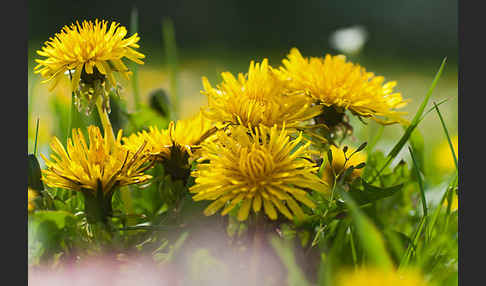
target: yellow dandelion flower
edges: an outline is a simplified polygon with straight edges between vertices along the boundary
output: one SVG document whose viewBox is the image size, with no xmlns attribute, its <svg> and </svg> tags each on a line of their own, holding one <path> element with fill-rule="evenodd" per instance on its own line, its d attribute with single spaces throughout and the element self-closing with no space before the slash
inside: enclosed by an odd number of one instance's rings
<svg viewBox="0 0 486 286">
<path fill-rule="evenodd" d="M 129 149 L 134 151 L 146 141 L 146 147 L 144 153 L 154 160 L 161 162 L 165 165 L 168 172 L 172 174 L 174 178 L 180 179 L 189 177 L 191 161 L 196 158 L 199 153 L 197 151 L 201 142 L 209 138 L 215 130 L 210 121 L 205 119 L 200 112 L 194 116 L 185 120 L 180 120 L 175 123 L 171 121 L 167 129 L 161 130 L 155 127 L 151 126 L 148 131 L 143 131 L 132 134 L 129 137 L 123 138 L 124 145 Z"/>
<path fill-rule="evenodd" d="M 425 286 L 430 285 L 418 271 L 412 269 L 408 269 L 403 271 L 391 271 L 375 268 L 358 268 L 360 269 L 343 271 L 337 276 L 338 286 L 366 286 L 370 285 L 377 286 Z"/>
<path fill-rule="evenodd" d="M 314 57 L 304 58 L 297 48 L 292 48 L 287 58 L 282 61 L 283 66 L 274 72 L 285 82 L 289 92 L 297 94 L 307 94 L 324 106 L 334 108 L 343 113 L 348 109 L 354 114 L 364 117 L 370 117 L 380 123 L 387 124 L 398 122 L 406 122 L 401 116 L 406 113 L 393 110 L 402 107 L 407 104 L 400 93 L 393 92 L 396 82 L 390 82 L 384 83 L 384 77 L 375 75 L 359 65 L 346 61 L 346 57 L 342 55 L 332 56 L 328 54 L 323 58 Z M 387 120 L 377 117 L 387 117 Z"/>
<path fill-rule="evenodd" d="M 122 186 L 144 182 L 152 177 L 143 173 L 148 167 L 144 164 L 147 160 L 140 155 L 144 147 L 141 144 L 136 152 L 129 151 L 126 147 L 121 144 L 122 130 L 119 131 L 113 150 L 110 150 L 107 138 L 103 138 L 98 127 L 94 126 L 88 126 L 89 142 L 89 146 L 86 142 L 83 134 L 80 129 L 73 129 L 72 138 L 68 138 L 67 151 L 55 136 L 52 140 L 50 146 L 54 153 L 49 161 L 42 153 L 41 155 L 46 164 L 47 168 L 42 171 L 43 175 L 43 180 L 48 186 L 68 189 L 78 191 L 89 192 L 94 194 L 101 190 L 103 194 L 108 194 L 112 192 L 116 186 Z"/>
<path fill-rule="evenodd" d="M 35 209 L 35 205 L 33 201 L 38 195 L 33 189 L 29 188 L 28 189 L 28 212 L 30 212 L 34 210 Z"/>
<path fill-rule="evenodd" d="M 35 59 L 38 64 L 33 71 L 48 79 L 42 82 L 50 82 L 50 90 L 54 89 L 62 77 L 68 72 L 71 76 L 72 90 L 78 94 L 86 95 L 88 100 L 96 99 L 98 95 L 102 95 L 112 87 L 116 87 L 117 83 L 113 73 L 118 72 L 128 79 L 131 73 L 121 59 L 126 58 L 139 64 L 143 64 L 144 55 L 135 50 L 140 46 L 136 43 L 141 39 L 136 33 L 128 38 L 124 38 L 127 34 L 127 29 L 113 21 L 109 26 L 107 21 L 100 21 L 96 19 L 94 23 L 90 21 L 77 22 L 68 26 L 64 26 L 62 30 L 49 39 L 37 53 L 46 59 Z"/>
<path fill-rule="evenodd" d="M 346 153 L 346 157 L 348 157 L 348 160 L 345 165 L 346 158 L 345 158 L 343 150 L 331 145 L 330 147 L 332 154 L 332 165 L 327 162 L 322 173 L 322 179 L 328 183 L 329 188 L 333 187 L 334 181 L 334 174 L 337 175 L 344 170 L 342 168 L 348 168 L 351 166 L 356 166 L 360 164 L 366 162 L 366 155 L 361 152 L 352 153 L 357 149 L 348 146 Z M 363 169 L 355 169 L 351 172 L 350 177 L 351 180 L 361 176 Z"/>
<path fill-rule="evenodd" d="M 307 195 L 310 190 L 320 191 L 324 189 L 325 184 L 315 173 L 319 167 L 307 160 L 309 143 L 299 146 L 302 140 L 302 134 L 292 141 L 288 135 L 288 131 L 284 129 L 279 130 L 277 126 L 270 128 L 261 125 L 257 128 L 249 129 L 239 126 L 231 128 L 231 134 L 221 131 L 217 133 L 217 140 L 202 143 L 203 156 L 199 161 L 197 168 L 192 174 L 195 178 L 195 184 L 190 188 L 194 201 L 207 200 L 214 200 L 205 210 L 205 215 L 212 215 L 225 206 L 220 214 L 225 215 L 241 203 L 237 216 L 238 220 L 242 221 L 247 219 L 252 208 L 255 213 L 260 212 L 262 205 L 266 215 L 273 220 L 277 219 L 277 210 L 289 219 L 297 218 L 302 220 L 305 215 L 298 202 L 312 208 L 316 207 L 314 203 Z"/>
<path fill-rule="evenodd" d="M 202 78 L 204 90 L 202 93 L 208 96 L 208 107 L 203 110 L 204 115 L 209 119 L 224 124 L 228 123 L 247 127 L 254 126 L 261 124 L 270 127 L 274 125 L 282 127 L 284 123 L 287 128 L 293 128 L 302 124 L 302 122 L 312 118 L 320 113 L 320 107 L 313 105 L 312 100 L 303 95 L 298 95 L 290 97 L 284 94 L 285 88 L 282 82 L 271 72 L 271 68 L 268 64 L 268 60 L 265 59 L 260 63 L 251 62 L 248 73 L 246 75 L 239 73 L 237 78 L 229 72 L 224 72 L 221 74 L 223 81 L 222 83 L 213 88 L 206 77 Z"/>
<path fill-rule="evenodd" d="M 450 172 L 456 169 L 453 157 L 448 141 L 444 140 L 438 147 L 435 151 L 434 157 L 436 166 L 443 172 Z M 451 140 L 453 147 L 454 152 L 457 157 L 458 155 L 458 137 L 457 135 L 453 137 L 452 136 Z"/>
</svg>

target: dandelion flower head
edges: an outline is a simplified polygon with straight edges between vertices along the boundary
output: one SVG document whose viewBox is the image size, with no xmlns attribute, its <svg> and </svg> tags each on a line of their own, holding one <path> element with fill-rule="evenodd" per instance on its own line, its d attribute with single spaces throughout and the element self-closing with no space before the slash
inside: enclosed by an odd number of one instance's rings
<svg viewBox="0 0 486 286">
<path fill-rule="evenodd" d="M 319 191 L 324 189 L 325 183 L 315 174 L 318 168 L 315 164 L 309 161 L 308 147 L 310 143 L 299 145 L 303 139 L 301 134 L 297 139 L 291 140 L 286 129 L 280 129 L 276 126 L 271 128 L 261 125 L 251 130 L 241 126 L 231 128 L 231 134 L 221 131 L 217 133 L 217 140 L 208 142 L 202 145 L 203 153 L 196 170 L 192 174 L 195 178 L 195 184 L 190 188 L 194 201 L 207 200 L 213 201 L 205 210 L 205 215 L 212 215 L 224 207 L 221 214 L 226 215 L 238 205 L 240 205 L 237 215 L 238 220 L 243 221 L 247 219 L 252 208 L 256 214 L 263 208 L 266 215 L 273 220 L 277 219 L 278 211 L 291 221 L 295 216 L 299 219 L 305 218 L 305 214 L 298 202 L 312 209 L 315 205 L 308 195 L 309 189 Z"/>
<path fill-rule="evenodd" d="M 212 126 L 211 122 L 205 119 L 200 112 L 193 117 L 175 122 L 171 121 L 167 129 L 160 129 L 154 126 L 150 126 L 148 130 L 144 130 L 130 135 L 122 139 L 126 147 L 134 151 L 143 143 L 148 142 L 144 152 L 161 160 L 168 159 L 170 156 L 171 148 L 176 146 L 185 152 L 189 155 L 193 154 L 193 151 L 198 148 L 201 142 L 210 137 L 212 133 Z"/>
<path fill-rule="evenodd" d="M 397 85 L 395 81 L 385 83 L 384 77 L 375 75 L 359 65 L 346 61 L 346 57 L 342 55 L 333 56 L 328 54 L 324 58 L 316 57 L 304 58 L 297 48 L 292 48 L 286 59 L 282 60 L 283 66 L 274 72 L 285 82 L 289 92 L 297 94 L 307 94 L 319 103 L 328 107 L 333 107 L 341 111 L 350 110 L 353 114 L 364 117 L 370 117 L 380 123 L 387 124 L 398 122 L 406 122 L 402 117 L 405 113 L 394 110 L 406 105 L 407 101 L 403 100 L 401 94 L 392 90 Z"/>
<path fill-rule="evenodd" d="M 293 128 L 299 126 L 305 121 L 312 118 L 320 113 L 320 107 L 313 105 L 311 100 L 305 96 L 299 96 L 291 97 L 284 94 L 285 88 L 282 81 L 277 78 L 272 72 L 267 59 L 265 59 L 260 63 L 251 62 L 247 75 L 240 73 L 236 77 L 228 71 L 221 74 L 223 82 L 215 87 L 217 88 L 212 87 L 207 78 L 203 77 L 203 85 L 204 89 L 203 94 L 207 95 L 208 99 L 208 107 L 203 109 L 204 115 L 210 120 L 224 124 L 242 125 L 246 127 L 253 126 L 257 126 L 260 124 L 270 127 L 276 124 L 277 126 L 282 127 L 284 123 L 287 128 Z"/>
<path fill-rule="evenodd" d="M 45 78 L 44 82 L 50 82 L 49 90 L 52 91 L 67 72 L 71 76 L 72 90 L 78 95 L 82 94 L 88 96 L 88 101 L 107 91 L 111 88 L 118 86 L 114 75 L 115 71 L 128 79 L 132 73 L 122 60 L 126 58 L 138 64 L 143 64 L 142 59 L 146 56 L 135 50 L 140 47 L 137 43 L 140 39 L 137 33 L 127 38 L 127 29 L 115 22 L 100 21 L 96 18 L 95 22 L 84 20 L 81 24 L 77 21 L 69 26 L 64 26 L 61 31 L 44 43 L 42 49 L 37 51 L 37 54 L 46 58 L 34 60 L 39 64 L 33 70 Z M 77 101 L 83 100 L 83 96 L 77 96 Z"/>
<path fill-rule="evenodd" d="M 200 112 L 194 116 L 184 120 L 180 120 L 175 123 L 171 121 L 167 129 L 158 129 L 157 127 L 151 126 L 148 131 L 144 130 L 133 134 L 123 139 L 125 146 L 134 152 L 141 144 L 147 143 L 144 153 L 151 160 L 162 162 L 167 168 L 167 172 L 172 172 L 174 177 L 179 178 L 184 178 L 188 177 L 190 170 L 190 164 L 200 153 L 199 145 L 205 140 L 211 140 L 214 129 L 210 121 L 204 118 Z"/>
<path fill-rule="evenodd" d="M 146 159 L 141 156 L 144 146 L 141 144 L 136 152 L 129 151 L 126 147 L 121 144 L 122 130 L 119 131 L 113 150 L 110 150 L 107 138 L 103 138 L 98 127 L 94 126 L 88 126 L 89 141 L 88 145 L 81 130 L 79 129 L 73 129 L 72 138 L 69 138 L 67 144 L 67 151 L 63 146 L 58 138 L 54 137 L 51 142 L 50 146 L 53 152 L 49 161 L 42 153 L 41 155 L 45 162 L 47 167 L 43 172 L 43 181 L 48 185 L 52 187 L 56 187 L 78 191 L 86 191 L 95 193 L 101 189 L 104 194 L 109 193 L 117 186 L 122 186 L 144 182 L 152 177 L 143 173 L 147 168 Z"/>
</svg>

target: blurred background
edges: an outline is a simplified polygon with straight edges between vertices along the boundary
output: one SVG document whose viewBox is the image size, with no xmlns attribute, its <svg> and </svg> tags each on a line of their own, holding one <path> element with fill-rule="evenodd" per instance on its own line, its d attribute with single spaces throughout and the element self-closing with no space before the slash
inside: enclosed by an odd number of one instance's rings
<svg viewBox="0 0 486 286">
<path fill-rule="evenodd" d="M 313 54 L 319 54 L 332 48 L 328 40 L 330 34 L 338 28 L 362 24 L 368 32 L 369 39 L 363 51 L 366 55 L 421 59 L 441 58 L 441 54 L 448 55 L 450 60 L 457 58 L 457 0 L 439 0 L 421 1 L 417 0 L 397 1 L 370 0 L 366 1 L 324 1 L 310 0 L 303 3 L 299 1 L 241 1 L 229 0 L 195 1 L 184 0 L 174 1 L 71 1 L 52 0 L 48 1 L 29 1 L 29 39 L 36 41 L 44 41 L 64 25 L 85 17 L 110 19 L 128 25 L 132 8 L 137 6 L 140 16 L 139 26 L 145 48 L 161 46 L 160 26 L 162 17 L 171 17 L 175 24 L 177 33 L 178 46 L 182 51 L 196 53 L 203 57 L 206 53 L 216 55 L 223 51 L 227 53 L 240 53 L 260 55 L 270 52 L 284 55 L 290 46 L 297 46 Z"/>
<path fill-rule="evenodd" d="M 327 53 L 347 55 L 350 60 L 389 80 L 398 81 L 396 89 L 412 102 L 405 108 L 411 120 L 426 93 L 444 57 L 448 59 L 444 73 L 431 99 L 430 104 L 447 99 L 440 107 L 451 136 L 457 135 L 457 97 L 458 93 L 457 68 L 458 55 L 457 0 L 361 1 L 239 1 L 229 0 L 199 1 L 81 1 L 28 1 L 29 113 L 29 152 L 32 152 L 36 121 L 39 117 L 39 150 L 46 155 L 49 151 L 47 144 L 52 136 L 59 134 L 54 101 L 70 104 L 70 91 L 67 82 L 52 93 L 48 92 L 39 75 L 32 73 L 37 49 L 64 26 L 78 20 L 97 18 L 116 21 L 130 29 L 131 13 L 135 7 L 138 13 L 138 30 L 141 38 L 139 50 L 146 55 L 145 65 L 139 67 L 138 76 L 141 99 L 146 103 L 150 92 L 162 87 L 168 92 L 170 84 L 168 69 L 171 63 L 163 40 L 164 18 L 172 23 L 175 34 L 177 74 L 180 109 L 179 118 L 184 118 L 196 113 L 201 105 L 206 104 L 206 96 L 199 94 L 202 88 L 201 77 L 206 75 L 214 85 L 220 81 L 219 74 L 224 71 L 246 72 L 250 61 L 269 58 L 271 66 L 277 67 L 292 47 L 297 47 L 304 56 L 323 56 Z M 436 112 L 431 112 L 419 126 L 425 152 L 430 160 L 425 160 L 425 170 L 432 170 L 438 174 L 450 174 L 454 168 L 441 125 Z M 355 121 L 355 132 L 352 140 L 356 146 L 374 136 L 379 128 L 375 123 L 369 122 L 369 128 Z M 404 131 L 396 125 L 385 128 L 382 138 L 377 146 L 388 152 Z M 122 96 L 129 110 L 134 109 L 132 84 L 121 79 L 124 90 Z M 406 151 L 403 157 L 410 157 Z"/>
</svg>

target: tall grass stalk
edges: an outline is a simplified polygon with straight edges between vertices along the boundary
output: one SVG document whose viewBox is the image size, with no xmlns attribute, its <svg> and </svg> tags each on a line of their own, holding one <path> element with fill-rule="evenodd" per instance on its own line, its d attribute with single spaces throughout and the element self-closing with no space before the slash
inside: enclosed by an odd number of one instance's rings
<svg viewBox="0 0 486 286">
<path fill-rule="evenodd" d="M 437 83 L 441 76 L 446 63 L 447 58 L 444 58 L 440 67 L 425 97 L 411 122 L 408 126 L 403 135 L 387 156 L 388 158 L 387 160 L 378 173 L 373 178 L 370 183 L 374 182 L 379 176 L 382 172 L 395 158 L 404 146 L 409 139 L 413 132 L 420 122 L 422 115 L 433 92 L 437 84 Z"/>
<path fill-rule="evenodd" d="M 138 66 L 135 62 L 131 62 L 130 65 L 130 70 L 133 72 L 132 77 L 132 81 L 131 79 L 132 84 L 134 99 L 135 107 L 135 111 L 138 111 L 141 105 L 140 93 L 139 88 L 139 83 Z M 138 11 L 136 7 L 133 7 L 130 18 L 130 34 L 132 35 L 136 33 L 138 33 Z"/>
<path fill-rule="evenodd" d="M 423 213 L 424 217 L 427 217 L 428 213 L 427 203 L 426 202 L 425 191 L 423 185 L 422 178 L 420 172 L 419 166 L 417 165 L 417 161 L 415 157 L 414 153 L 410 147 L 408 147 L 409 152 L 411 156 L 414 167 L 414 169 L 416 172 L 417 180 L 419 187 L 421 198 Z"/>
<path fill-rule="evenodd" d="M 457 157 L 454 150 L 453 145 L 450 138 L 449 133 L 442 116 L 440 111 L 436 103 L 434 101 L 434 107 L 438 115 L 443 128 L 445 134 L 450 148 L 453 159 L 455 164 L 456 170 L 458 170 L 458 162 Z"/>
<path fill-rule="evenodd" d="M 37 154 L 37 149 L 38 137 L 39 121 L 40 121 L 39 116 L 36 121 L 36 130 L 35 134 L 34 149 L 33 153 L 35 157 Z"/>
<path fill-rule="evenodd" d="M 164 18 L 162 21 L 162 31 L 163 43 L 165 50 L 166 62 L 168 66 L 169 76 L 169 90 L 172 108 L 171 117 L 172 120 L 176 120 L 179 115 L 179 107 L 178 84 L 178 68 L 177 49 L 175 37 L 175 31 L 173 21 L 169 18 Z"/>
</svg>

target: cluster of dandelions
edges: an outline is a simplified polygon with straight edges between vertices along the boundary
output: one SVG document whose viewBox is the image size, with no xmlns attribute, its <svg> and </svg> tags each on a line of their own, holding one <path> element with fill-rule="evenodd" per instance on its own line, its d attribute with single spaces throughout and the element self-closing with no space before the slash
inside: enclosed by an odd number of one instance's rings
<svg viewBox="0 0 486 286">
<path fill-rule="evenodd" d="M 126 39 L 127 29 L 115 23 L 85 21 L 66 27 L 48 41 L 38 54 L 44 57 L 35 68 L 54 88 L 60 77 L 68 73 L 72 83 L 72 89 L 79 106 L 97 106 L 103 127 L 104 136 L 96 126 L 88 126 L 89 144 L 80 131 L 75 129 L 65 148 L 56 137 L 51 141 L 52 152 L 51 159 L 44 158 L 47 167 L 43 172 L 43 181 L 48 185 L 82 192 L 85 197 L 86 209 L 92 219 L 106 220 L 111 214 L 111 195 L 120 186 L 150 182 L 151 176 L 144 173 L 156 164 L 160 164 L 173 180 L 182 181 L 186 191 L 193 195 L 195 201 L 205 200 L 212 201 L 203 213 L 210 216 L 221 210 L 222 216 L 234 211 L 238 221 L 247 220 L 250 214 L 263 212 L 269 219 L 276 220 L 280 214 L 290 220 L 301 220 L 306 218 L 306 210 L 315 208 L 316 204 L 309 193 L 315 192 L 328 195 L 333 184 L 334 175 L 344 169 L 344 162 L 358 166 L 366 160 L 363 156 L 350 160 L 346 157 L 347 147 L 342 156 L 336 155 L 334 162 L 318 175 L 321 157 L 330 149 L 332 153 L 341 154 L 337 139 L 351 133 L 347 112 L 362 118 L 371 118 L 382 124 L 404 122 L 403 113 L 396 110 L 406 104 L 400 93 L 394 92 L 395 82 L 385 82 L 383 77 L 377 76 L 360 66 L 347 61 L 343 55 L 305 58 L 294 47 L 278 69 L 271 67 L 265 58 L 261 63 L 251 61 L 248 72 L 235 76 L 228 72 L 222 72 L 222 82 L 213 87 L 205 77 L 201 81 L 209 103 L 191 118 L 170 123 L 167 130 L 149 126 L 144 130 L 122 137 L 122 130 L 115 139 L 109 117 L 109 90 L 117 87 L 115 72 L 127 77 L 132 74 L 121 59 L 125 58 L 140 64 L 144 55 L 137 51 L 139 38 L 137 33 Z M 358 167 L 352 176 L 361 176 Z M 196 178 L 191 186 L 188 177 Z"/>
</svg>

